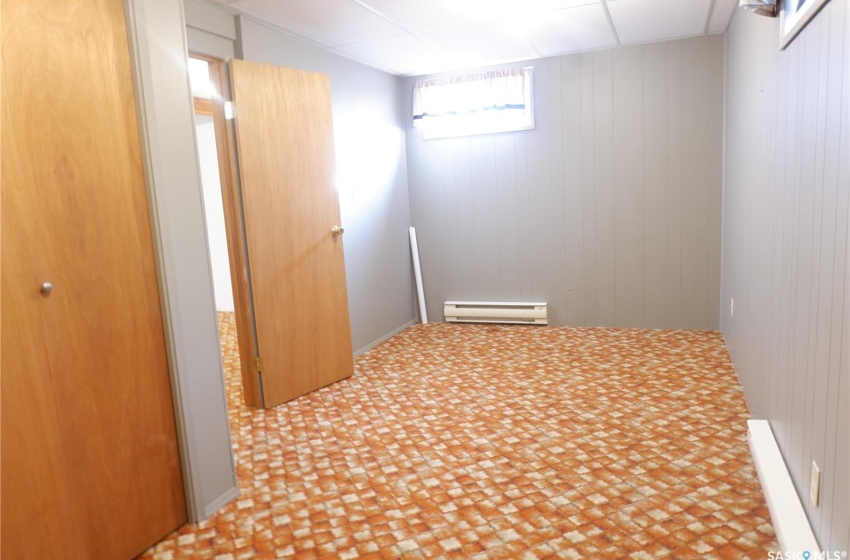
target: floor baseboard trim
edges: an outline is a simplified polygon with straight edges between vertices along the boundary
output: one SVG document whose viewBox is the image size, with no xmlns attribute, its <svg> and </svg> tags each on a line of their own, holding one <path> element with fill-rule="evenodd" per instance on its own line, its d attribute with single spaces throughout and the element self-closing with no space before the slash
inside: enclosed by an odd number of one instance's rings
<svg viewBox="0 0 850 560">
<path fill-rule="evenodd" d="M 392 337 L 416 323 L 416 319 L 414 319 L 404 324 L 378 339 L 359 349 L 354 352 L 354 358 L 358 357 L 363 354 Z"/>
<path fill-rule="evenodd" d="M 208 518 L 230 502 L 235 499 L 240 495 L 239 487 L 232 487 L 227 491 L 204 508 L 204 519 Z"/>
<path fill-rule="evenodd" d="M 815 557 L 821 552 L 802 505 L 773 434 L 768 420 L 748 420 L 748 441 L 779 546 L 781 551 L 809 552 Z"/>
</svg>

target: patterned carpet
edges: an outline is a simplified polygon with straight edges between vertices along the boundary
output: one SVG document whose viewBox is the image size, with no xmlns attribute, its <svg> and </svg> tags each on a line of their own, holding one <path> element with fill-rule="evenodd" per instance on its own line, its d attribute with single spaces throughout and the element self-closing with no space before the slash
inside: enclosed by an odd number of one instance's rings
<svg viewBox="0 0 850 560">
<path fill-rule="evenodd" d="M 178 530 L 142 556 L 157 559 L 195 558 L 240 559 L 293 557 L 300 558 L 695 558 L 764 559 L 777 545 L 746 443 L 747 410 L 720 333 L 711 332 L 431 324 L 413 326 L 356 360 L 354 377 L 271 410 L 252 410 L 243 406 L 232 314 L 220 315 L 232 433 L 242 497 L 205 522 Z"/>
</svg>

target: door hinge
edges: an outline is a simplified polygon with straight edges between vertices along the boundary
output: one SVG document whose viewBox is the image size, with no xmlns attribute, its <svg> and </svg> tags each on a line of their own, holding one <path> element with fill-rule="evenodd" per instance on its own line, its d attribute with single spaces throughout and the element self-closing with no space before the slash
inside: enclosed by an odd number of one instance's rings
<svg viewBox="0 0 850 560">
<path fill-rule="evenodd" d="M 224 104 L 224 111 L 225 119 L 228 120 L 232 120 L 234 117 L 233 105 L 231 101 L 226 101 Z"/>
<path fill-rule="evenodd" d="M 255 368 L 257 373 L 261 373 L 263 370 L 263 361 L 261 357 L 259 356 L 255 356 Z"/>
</svg>

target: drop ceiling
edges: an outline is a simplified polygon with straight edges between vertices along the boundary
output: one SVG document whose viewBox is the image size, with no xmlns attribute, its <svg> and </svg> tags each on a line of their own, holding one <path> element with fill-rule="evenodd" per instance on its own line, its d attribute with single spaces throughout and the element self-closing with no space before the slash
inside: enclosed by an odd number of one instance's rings
<svg viewBox="0 0 850 560">
<path fill-rule="evenodd" d="M 245 14 L 314 43 L 333 52 L 396 75 L 406 76 L 427 74 L 598 49 L 725 32 L 738 0 L 206 0 L 231 12 Z"/>
</svg>

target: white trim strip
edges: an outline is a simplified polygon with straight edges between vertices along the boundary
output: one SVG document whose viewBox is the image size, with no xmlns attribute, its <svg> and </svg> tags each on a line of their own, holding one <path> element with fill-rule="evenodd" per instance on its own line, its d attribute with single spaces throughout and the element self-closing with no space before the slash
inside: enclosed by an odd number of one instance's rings
<svg viewBox="0 0 850 560">
<path fill-rule="evenodd" d="M 810 552 L 815 559 L 821 551 L 812 530 L 767 420 L 748 420 L 748 441 L 779 545 L 781 551 Z"/>
<path fill-rule="evenodd" d="M 420 262 L 416 232 L 414 227 L 409 227 L 409 234 L 411 246 L 411 250 L 414 269 L 419 308 L 420 319 L 422 324 L 427 324 L 428 322 L 426 305 L 424 291 Z"/>
<path fill-rule="evenodd" d="M 355 351 L 352 355 L 356 358 L 362 355 L 406 329 L 415 324 L 416 320 L 415 319 L 407 322 L 374 341 Z"/>
</svg>

